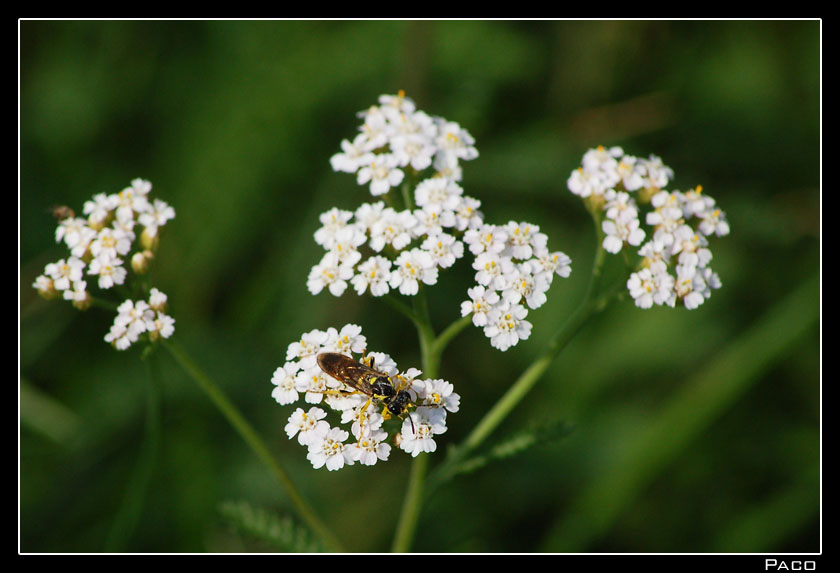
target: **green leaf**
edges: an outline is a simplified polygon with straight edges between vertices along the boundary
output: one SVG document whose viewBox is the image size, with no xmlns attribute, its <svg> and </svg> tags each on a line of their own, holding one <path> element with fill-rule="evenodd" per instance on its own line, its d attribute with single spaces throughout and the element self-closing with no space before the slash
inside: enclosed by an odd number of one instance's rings
<svg viewBox="0 0 840 573">
<path fill-rule="evenodd" d="M 297 553 L 306 553 L 321 552 L 324 550 L 308 529 L 298 524 L 290 516 L 279 516 L 272 512 L 258 507 L 254 507 L 247 502 L 243 501 L 234 502 L 230 501 L 223 503 L 220 507 L 220 513 L 227 520 L 234 530 L 239 533 L 263 542 L 279 551 Z"/>
</svg>

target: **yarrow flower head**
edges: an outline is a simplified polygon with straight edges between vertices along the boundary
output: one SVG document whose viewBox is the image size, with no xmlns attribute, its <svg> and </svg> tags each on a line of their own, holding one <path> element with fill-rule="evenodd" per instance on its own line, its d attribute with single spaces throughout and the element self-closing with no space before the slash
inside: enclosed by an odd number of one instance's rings
<svg viewBox="0 0 840 573">
<path fill-rule="evenodd" d="M 468 253 L 473 259 L 476 287 L 482 286 L 483 306 L 460 305 L 464 316 L 475 312 L 474 325 L 482 327 L 494 347 L 504 350 L 529 337 L 530 325 L 523 314 L 542 305 L 555 274 L 567 278 L 571 270 L 569 257 L 559 251 L 548 250 L 548 238 L 534 223 L 510 221 L 506 226 L 485 223 L 480 201 L 463 192 L 461 163 L 479 157 L 473 136 L 459 124 L 418 110 L 415 102 L 401 93 L 381 96 L 377 104 L 358 114 L 363 123 L 354 139 L 341 141 L 341 150 L 329 160 L 334 170 L 357 175 L 357 183 L 366 187 L 377 201 L 362 204 L 354 211 L 333 208 L 323 213 L 313 239 L 326 251 L 320 262 L 312 267 L 306 286 L 314 296 L 326 290 L 335 296 L 343 296 L 349 285 L 358 293 L 380 297 L 396 292 L 407 297 L 417 295 L 423 287 L 437 284 L 441 271 L 451 267 Z M 486 326 L 486 318 L 491 310 L 499 311 L 493 315 L 517 316 L 518 323 L 503 336 Z M 393 206 L 400 201 L 403 209 Z"/>
<path fill-rule="evenodd" d="M 99 193 L 84 203 L 82 212 L 85 216 L 79 218 L 71 208 L 63 207 L 53 210 L 58 222 L 55 234 L 56 242 L 64 245 L 69 251 L 69 256 L 45 266 L 44 273 L 35 279 L 33 286 L 44 298 L 62 298 L 71 302 L 78 309 L 85 310 L 93 304 L 93 295 L 88 288 L 95 285 L 105 293 L 130 280 L 131 276 L 145 274 L 158 246 L 160 229 L 176 215 L 174 209 L 161 199 L 150 200 L 151 182 L 137 178 L 129 186 L 116 193 Z M 105 340 L 119 350 L 125 350 L 142 337 L 152 340 L 170 337 L 174 331 L 174 319 L 166 314 L 166 295 L 152 287 L 148 301 L 126 299 L 118 306 L 116 318 Z"/>
<path fill-rule="evenodd" d="M 602 214 L 603 249 L 615 255 L 626 248 L 634 249 L 640 258 L 638 270 L 630 275 L 626 285 L 629 293 L 639 309 L 665 305 L 673 307 L 679 304 L 689 309 L 695 309 L 711 296 L 711 291 L 722 286 L 719 277 L 708 265 L 712 259 L 708 238 L 712 236 L 721 237 L 729 234 L 729 226 L 724 212 L 716 205 L 716 201 L 699 187 L 686 191 L 666 190 L 675 174 L 660 158 L 652 155 L 647 160 L 628 155 L 619 147 L 599 147 L 585 152 L 580 166 L 568 178 L 568 189 L 589 203 L 590 208 Z M 643 220 L 639 212 L 645 210 Z"/>
<path fill-rule="evenodd" d="M 272 396 L 280 406 L 304 402 L 292 412 L 285 427 L 287 436 L 307 448 L 307 458 L 315 469 L 325 467 L 331 472 L 353 464 L 371 465 L 388 460 L 392 449 L 388 439 L 391 431 L 397 448 L 413 456 L 436 450 L 435 436 L 446 432 L 446 415 L 460 410 L 460 398 L 451 383 L 440 379 L 422 379 L 420 370 L 412 368 L 401 372 L 392 357 L 380 352 L 366 353 L 366 339 L 358 325 L 348 324 L 340 329 L 314 330 L 305 333 L 287 348 L 286 362 L 275 370 L 271 379 L 273 385 Z M 339 423 L 334 426 L 327 419 L 331 411 Z"/>
</svg>

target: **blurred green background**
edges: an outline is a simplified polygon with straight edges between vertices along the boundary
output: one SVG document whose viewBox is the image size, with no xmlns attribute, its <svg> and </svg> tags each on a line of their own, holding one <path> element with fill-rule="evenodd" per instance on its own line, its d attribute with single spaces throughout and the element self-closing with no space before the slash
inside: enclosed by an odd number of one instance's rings
<svg viewBox="0 0 840 573">
<path fill-rule="evenodd" d="M 659 154 L 674 170 L 676 190 L 701 185 L 727 213 L 733 233 L 712 243 L 713 265 L 725 285 L 696 311 L 615 306 L 586 326 L 487 446 L 526 428 L 568 424 L 572 432 L 444 484 L 426 503 L 414 547 L 421 552 L 810 552 L 820 551 L 820 21 L 405 22 L 20 21 L 19 133 L 20 379 L 19 549 L 23 552 L 257 552 L 277 548 L 232 526 L 221 506 L 234 502 L 279 516 L 291 514 L 287 495 L 202 393 L 165 351 L 154 356 L 164 381 L 154 402 L 138 349 L 117 353 L 102 340 L 114 316 L 40 300 L 30 285 L 46 264 L 65 256 L 54 240 L 50 205 L 80 206 L 96 192 L 116 192 L 140 176 L 178 213 L 166 227 L 152 282 L 168 294 L 178 339 L 252 422 L 313 505 L 353 551 L 388 551 L 411 460 L 394 452 L 390 463 L 333 472 L 312 470 L 302 448 L 282 433 L 291 408 L 271 399 L 271 373 L 284 362 L 286 346 L 309 329 L 360 323 L 371 348 L 388 352 L 404 367 L 420 365 L 412 326 L 379 299 L 308 294 L 305 276 L 321 255 L 312 238 L 318 214 L 333 206 L 351 209 L 370 198 L 351 176 L 330 171 L 329 158 L 358 127 L 356 112 L 403 88 L 425 112 L 459 122 L 475 136 L 480 158 L 464 165 L 464 192 L 480 199 L 488 221 L 528 220 L 549 234 L 549 246 L 573 257 L 573 276 L 552 286 L 547 305 L 529 315 L 535 326 L 530 340 L 502 354 L 476 328 L 467 328 L 445 352 L 441 373 L 463 397 L 431 465 L 441 460 L 447 443 L 459 443 L 582 299 L 595 243 L 590 219 L 565 182 L 585 151 L 596 144 L 621 145 L 631 155 Z M 473 274 L 463 259 L 432 291 L 432 314 L 438 330 L 456 318 Z M 160 444 L 148 475 L 141 461 L 149 404 L 159 404 Z M 114 522 L 128 515 L 130 535 L 112 536 Z"/>
</svg>

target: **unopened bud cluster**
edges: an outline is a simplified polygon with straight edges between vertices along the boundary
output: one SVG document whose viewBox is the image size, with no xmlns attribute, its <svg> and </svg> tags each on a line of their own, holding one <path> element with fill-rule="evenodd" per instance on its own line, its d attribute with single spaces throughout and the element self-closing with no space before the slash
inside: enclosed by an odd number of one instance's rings
<svg viewBox="0 0 840 573">
<path fill-rule="evenodd" d="M 674 176 L 673 171 L 654 155 L 644 159 L 625 154 L 620 147 L 598 147 L 585 153 L 580 167 L 573 171 L 568 180 L 568 190 L 584 199 L 602 217 L 603 249 L 616 255 L 626 246 L 635 250 L 641 258 L 637 271 L 632 273 L 627 282 L 627 289 L 639 308 L 650 308 L 655 305 L 675 306 L 679 303 L 689 309 L 696 308 L 711 296 L 711 291 L 722 286 L 719 277 L 709 266 L 712 256 L 707 237 L 728 235 L 729 227 L 725 214 L 700 186 L 686 191 L 666 190 Z"/>
<path fill-rule="evenodd" d="M 63 298 L 82 310 L 89 308 L 94 300 L 89 287 L 94 286 L 102 291 L 109 291 L 125 284 L 130 276 L 128 266 L 136 276 L 146 273 L 159 243 L 160 229 L 175 216 L 174 209 L 160 199 L 150 200 L 151 182 L 138 178 L 120 192 L 110 194 L 100 193 L 83 204 L 83 216 L 77 216 L 73 210 L 63 207 L 53 210 L 58 222 L 54 238 L 70 250 L 68 256 L 56 262 L 47 264 L 42 275 L 35 279 L 33 285 L 44 298 Z M 174 332 L 174 319 L 165 314 L 166 295 L 153 288 L 147 301 L 124 300 L 118 308 L 118 314 L 105 340 L 120 350 L 124 350 L 146 333 L 150 339 L 167 338 Z"/>
</svg>

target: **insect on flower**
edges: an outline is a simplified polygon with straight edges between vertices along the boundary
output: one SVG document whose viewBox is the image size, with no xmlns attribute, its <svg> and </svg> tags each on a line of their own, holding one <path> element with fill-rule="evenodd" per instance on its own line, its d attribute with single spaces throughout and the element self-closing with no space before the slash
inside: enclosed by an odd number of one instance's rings
<svg viewBox="0 0 840 573">
<path fill-rule="evenodd" d="M 60 222 L 65 220 L 74 218 L 75 214 L 74 210 L 67 206 L 61 205 L 54 205 L 49 208 L 51 213 L 56 220 Z"/>
<path fill-rule="evenodd" d="M 362 415 L 374 400 L 386 406 L 383 410 L 383 417 L 387 419 L 393 416 L 403 418 L 412 404 L 411 397 L 408 391 L 402 388 L 402 382 L 395 384 L 390 376 L 375 369 L 373 357 L 367 358 L 364 353 L 360 362 L 342 354 L 333 352 L 325 352 L 317 355 L 317 363 L 323 372 L 370 398 L 362 409 Z"/>
</svg>

